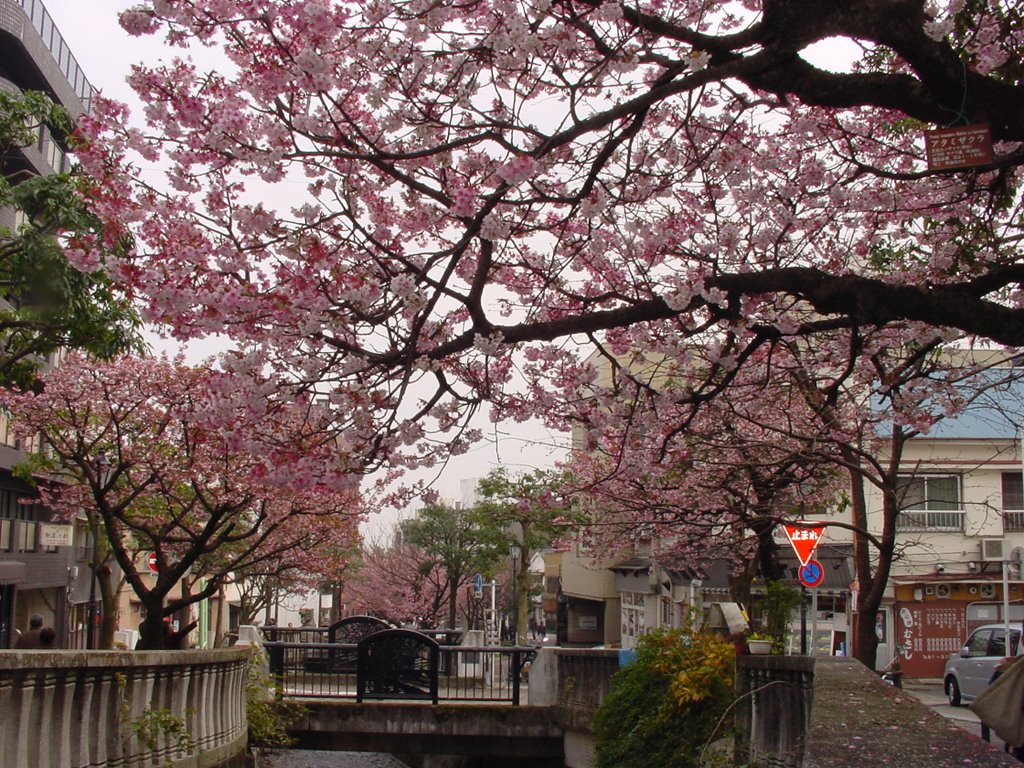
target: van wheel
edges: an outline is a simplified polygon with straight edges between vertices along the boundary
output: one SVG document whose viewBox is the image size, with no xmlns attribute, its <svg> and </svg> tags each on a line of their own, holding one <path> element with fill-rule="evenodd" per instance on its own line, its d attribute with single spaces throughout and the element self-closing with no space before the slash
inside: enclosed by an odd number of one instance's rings
<svg viewBox="0 0 1024 768">
<path fill-rule="evenodd" d="M 957 707 L 961 705 L 961 694 L 957 680 L 953 677 L 951 677 L 946 679 L 946 692 L 950 706 Z"/>
</svg>

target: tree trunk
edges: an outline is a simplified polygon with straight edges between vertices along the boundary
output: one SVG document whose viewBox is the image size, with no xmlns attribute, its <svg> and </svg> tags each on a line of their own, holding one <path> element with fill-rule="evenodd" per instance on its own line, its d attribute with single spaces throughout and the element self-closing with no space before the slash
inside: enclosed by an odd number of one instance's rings
<svg viewBox="0 0 1024 768">
<path fill-rule="evenodd" d="M 167 650 L 170 644 L 169 635 L 169 628 L 163 617 L 162 606 L 162 601 L 151 604 L 144 604 L 146 614 L 140 626 L 140 638 L 136 650 Z"/>
<path fill-rule="evenodd" d="M 457 614 L 458 586 L 461 580 L 460 574 L 456 573 L 449 578 L 448 611 L 447 625 L 446 628 L 453 629 L 457 626 Z"/>
</svg>

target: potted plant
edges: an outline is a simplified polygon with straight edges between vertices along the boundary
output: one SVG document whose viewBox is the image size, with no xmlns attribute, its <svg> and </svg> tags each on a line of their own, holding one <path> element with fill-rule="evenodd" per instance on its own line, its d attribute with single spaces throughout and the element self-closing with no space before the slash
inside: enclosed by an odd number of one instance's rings
<svg viewBox="0 0 1024 768">
<path fill-rule="evenodd" d="M 773 640 L 767 636 L 756 632 L 752 632 L 747 636 L 746 641 L 748 652 L 753 655 L 765 655 L 771 652 L 773 644 Z"/>
</svg>

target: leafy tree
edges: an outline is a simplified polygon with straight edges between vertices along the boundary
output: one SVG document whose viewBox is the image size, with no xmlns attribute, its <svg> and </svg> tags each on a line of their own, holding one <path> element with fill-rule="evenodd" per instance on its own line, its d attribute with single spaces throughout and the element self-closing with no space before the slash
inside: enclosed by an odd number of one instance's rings
<svg viewBox="0 0 1024 768">
<path fill-rule="evenodd" d="M 401 526 L 402 537 L 410 544 L 420 548 L 426 557 L 419 564 L 420 572 L 427 573 L 434 569 L 442 569 L 446 583 L 448 628 L 457 626 L 458 595 L 477 573 L 491 574 L 507 553 L 507 537 L 504 531 L 497 528 L 474 508 L 464 509 L 442 504 L 430 504 L 423 507 L 414 518 L 404 521 Z"/>
<path fill-rule="evenodd" d="M 139 320 L 126 292 L 104 269 L 103 254 L 123 251 L 128 244 L 125 239 L 102 246 L 93 264 L 69 263 L 64 248 L 84 242 L 99 242 L 104 230 L 101 220 L 89 211 L 82 197 L 85 180 L 81 171 L 36 175 L 21 159 L 21 150 L 38 144 L 40 130 L 64 137 L 74 126 L 66 111 L 41 93 L 31 91 L 20 94 L 0 93 L 0 183 L 0 208 L 8 209 L 20 223 L 10 228 L 0 226 L 0 289 L 3 299 L 0 315 L 0 381 L 27 386 L 46 357 L 59 349 L 80 349 L 103 358 L 142 348 Z"/>
<path fill-rule="evenodd" d="M 709 742 L 729 735 L 728 719 L 725 715 L 734 698 L 732 679 L 734 647 L 715 635 L 689 630 L 656 629 L 639 638 L 636 660 L 621 669 L 612 677 L 610 691 L 601 704 L 594 719 L 594 731 L 597 738 L 596 768 L 689 768 L 704 765 L 702 758 Z"/>
<path fill-rule="evenodd" d="M 571 523 L 580 521 L 572 512 L 570 500 L 559 493 L 564 481 L 559 473 L 537 471 L 511 476 L 504 467 L 498 467 L 477 484 L 481 499 L 474 509 L 475 515 L 492 530 L 488 536 L 501 542 L 498 547 L 505 550 L 512 545 L 519 548 L 514 577 L 516 602 L 514 613 L 516 620 L 516 642 L 527 637 L 528 608 L 530 595 L 529 566 L 534 555 L 554 542 L 570 530 Z"/>
<path fill-rule="evenodd" d="M 252 382 L 238 382 L 232 375 L 164 360 L 125 358 L 109 363 L 92 363 L 73 356 L 43 377 L 43 392 L 23 394 L 8 391 L 1 397 L 23 433 L 44 435 L 45 450 L 34 458 L 42 479 L 59 479 L 39 486 L 43 501 L 69 518 L 84 512 L 91 523 L 105 533 L 106 543 L 144 609 L 140 648 L 159 648 L 180 640 L 193 626 L 186 626 L 177 638 L 166 637 L 164 619 L 215 593 L 231 574 L 286 559 L 306 573 L 318 573 L 324 553 L 348 551 L 356 539 L 362 510 L 357 477 L 301 474 L 306 461 L 319 465 L 318 452 L 335 450 L 319 431 L 316 407 L 267 399 L 263 381 L 254 383 L 265 399 L 253 399 Z M 153 579 L 138 553 L 151 551 L 158 566 Z"/>
</svg>

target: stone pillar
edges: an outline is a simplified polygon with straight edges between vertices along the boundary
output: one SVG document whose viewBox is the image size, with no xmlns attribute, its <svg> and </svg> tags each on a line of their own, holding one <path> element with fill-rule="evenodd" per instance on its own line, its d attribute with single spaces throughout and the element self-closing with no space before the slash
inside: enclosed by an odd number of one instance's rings
<svg viewBox="0 0 1024 768">
<path fill-rule="evenodd" d="M 736 709 L 736 764 L 777 768 L 799 768 L 803 765 L 813 696 L 814 659 L 806 656 L 740 655 L 736 663 L 736 690 L 738 699 Z"/>
</svg>

